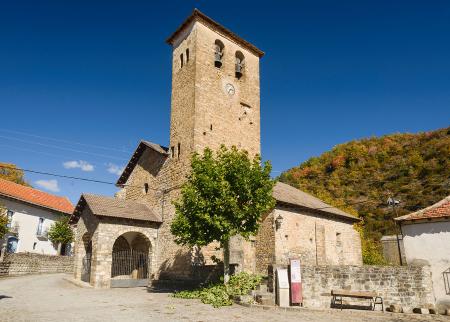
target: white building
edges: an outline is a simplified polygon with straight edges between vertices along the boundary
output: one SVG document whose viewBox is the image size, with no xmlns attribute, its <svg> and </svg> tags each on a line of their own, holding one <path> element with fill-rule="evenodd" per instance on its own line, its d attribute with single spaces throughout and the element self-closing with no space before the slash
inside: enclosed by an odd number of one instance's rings
<svg viewBox="0 0 450 322">
<path fill-rule="evenodd" d="M 10 232 L 0 242 L 0 249 L 4 249 L 8 252 L 32 252 L 41 254 L 56 255 L 58 247 L 48 240 L 47 232 L 51 225 L 62 216 L 69 216 L 73 211 L 73 206 L 67 198 L 53 195 L 39 190 L 14 183 L 6 180 L 0 179 L 0 205 L 6 209 L 9 220 Z M 62 250 L 63 254 L 66 250 L 65 247 Z"/>
<path fill-rule="evenodd" d="M 436 300 L 436 304 L 439 310 L 450 309 L 450 195 L 439 202 L 431 206 L 421 210 L 395 219 L 400 225 L 403 236 L 403 241 L 406 258 L 408 265 L 421 264 L 426 264 L 431 266 L 434 293 Z"/>
</svg>

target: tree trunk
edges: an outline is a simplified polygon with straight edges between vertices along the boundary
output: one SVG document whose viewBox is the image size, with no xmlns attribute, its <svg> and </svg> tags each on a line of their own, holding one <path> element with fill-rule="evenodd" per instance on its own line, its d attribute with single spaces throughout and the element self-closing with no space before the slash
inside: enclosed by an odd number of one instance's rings
<svg viewBox="0 0 450 322">
<path fill-rule="evenodd" d="M 230 257 L 229 240 L 227 240 L 223 242 L 223 254 L 224 274 L 224 284 L 226 284 L 229 282 L 230 276 L 230 267 L 229 260 L 230 262 Z"/>
<path fill-rule="evenodd" d="M 61 255 L 61 250 L 62 244 L 60 243 L 58 243 L 57 250 L 57 255 Z"/>
</svg>

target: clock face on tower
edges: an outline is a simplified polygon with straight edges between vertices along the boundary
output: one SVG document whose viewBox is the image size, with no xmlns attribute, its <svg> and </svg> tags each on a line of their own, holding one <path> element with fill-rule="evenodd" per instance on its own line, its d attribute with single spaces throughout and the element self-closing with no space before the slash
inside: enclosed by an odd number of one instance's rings
<svg viewBox="0 0 450 322">
<path fill-rule="evenodd" d="M 235 90 L 234 86 L 230 83 L 227 83 L 225 87 L 226 92 L 229 96 L 233 96 L 235 94 Z"/>
</svg>

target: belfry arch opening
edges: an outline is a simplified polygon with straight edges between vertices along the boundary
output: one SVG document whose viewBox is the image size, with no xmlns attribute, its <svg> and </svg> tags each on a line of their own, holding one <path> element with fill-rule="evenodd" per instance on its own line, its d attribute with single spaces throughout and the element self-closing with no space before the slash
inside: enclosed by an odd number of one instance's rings
<svg viewBox="0 0 450 322">
<path fill-rule="evenodd" d="M 214 59 L 214 63 L 215 67 L 220 68 L 221 68 L 222 64 L 222 60 L 224 52 L 224 46 L 223 42 L 217 39 L 216 38 L 214 45 L 215 52 Z"/>
<path fill-rule="evenodd" d="M 235 56 L 235 74 L 236 78 L 240 79 L 242 77 L 244 68 L 245 58 L 241 51 L 236 51 Z"/>
</svg>

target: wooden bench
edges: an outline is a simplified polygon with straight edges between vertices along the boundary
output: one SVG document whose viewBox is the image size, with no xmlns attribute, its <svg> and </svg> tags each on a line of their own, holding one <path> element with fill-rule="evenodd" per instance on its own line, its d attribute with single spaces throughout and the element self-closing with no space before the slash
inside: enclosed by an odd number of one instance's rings
<svg viewBox="0 0 450 322">
<path fill-rule="evenodd" d="M 338 290 L 331 290 L 332 300 L 332 306 L 339 305 L 342 311 L 343 307 L 343 298 L 346 297 L 352 298 L 369 299 L 370 301 L 370 306 L 372 310 L 376 310 L 375 309 L 376 304 L 381 305 L 382 312 L 384 312 L 384 305 L 382 297 L 375 292 L 367 291 L 356 291 L 338 289 Z"/>
</svg>

